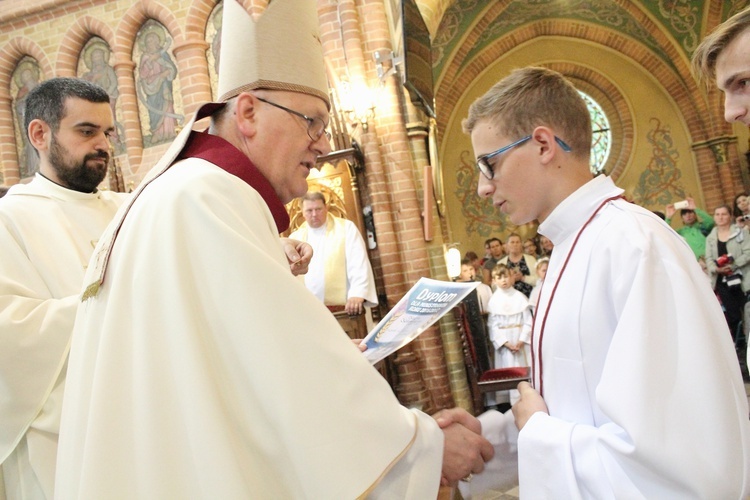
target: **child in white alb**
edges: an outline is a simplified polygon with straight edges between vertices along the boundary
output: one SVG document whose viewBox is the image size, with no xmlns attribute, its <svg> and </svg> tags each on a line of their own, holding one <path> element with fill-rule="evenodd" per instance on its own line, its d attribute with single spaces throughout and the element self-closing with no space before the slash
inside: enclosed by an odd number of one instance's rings
<svg viewBox="0 0 750 500">
<path fill-rule="evenodd" d="M 488 310 L 489 314 L 488 325 L 490 339 L 495 349 L 495 368 L 522 367 L 530 365 L 530 353 L 529 348 L 532 325 L 532 315 L 527 297 L 522 293 L 514 289 L 511 275 L 507 267 L 501 264 L 495 267 L 492 272 L 492 282 L 496 288 L 490 300 Z M 512 405 L 519 399 L 518 390 L 496 392 L 495 399 L 496 403 L 506 403 L 509 398 Z M 487 402 L 488 407 L 493 404 L 491 396 Z"/>
</svg>

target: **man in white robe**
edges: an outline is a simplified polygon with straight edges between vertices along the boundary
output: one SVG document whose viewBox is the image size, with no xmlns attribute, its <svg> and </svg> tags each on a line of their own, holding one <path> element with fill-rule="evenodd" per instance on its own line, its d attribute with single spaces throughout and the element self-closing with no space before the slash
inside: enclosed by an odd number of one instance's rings
<svg viewBox="0 0 750 500">
<path fill-rule="evenodd" d="M 330 308 L 335 307 L 343 308 L 349 315 L 358 315 L 363 313 L 365 307 L 373 307 L 378 303 L 373 273 L 368 257 L 365 243 L 356 225 L 347 219 L 336 217 L 329 213 L 324 196 L 321 192 L 308 192 L 302 199 L 302 212 L 305 222 L 291 234 L 290 238 L 310 243 L 314 251 L 308 271 L 304 276 L 305 285 L 317 298 Z"/>
<path fill-rule="evenodd" d="M 738 122 L 750 127 L 750 95 L 747 91 L 747 79 L 750 74 L 750 8 L 735 15 L 720 25 L 704 39 L 694 53 L 692 62 L 694 71 L 704 83 L 714 82 L 719 89 L 724 94 L 725 118 L 728 123 Z M 750 302 L 746 302 L 744 310 L 744 330 L 747 343 L 750 320 Z M 747 360 L 746 367 L 748 371 L 745 375 L 750 377 L 750 348 L 746 352 Z"/>
<path fill-rule="evenodd" d="M 517 460 L 521 498 L 742 498 L 750 492 L 750 424 L 746 394 L 722 313 L 687 243 L 649 211 L 627 202 L 609 177 L 591 178 L 589 167 L 591 132 L 588 110 L 574 87 L 556 72 L 541 68 L 522 68 L 503 79 L 472 105 L 463 127 L 470 134 L 480 170 L 478 194 L 489 199 L 518 226 L 537 218 L 540 231 L 556 246 L 541 291 L 532 334 L 532 385 L 519 383 L 520 400 L 509 414 L 489 413 L 480 418 L 496 446 L 498 462 Z M 503 469 L 490 463 L 488 469 Z"/>
<path fill-rule="evenodd" d="M 52 499 L 58 435 L 68 349 L 85 270 L 96 243 L 126 195 L 96 189 L 106 175 L 110 151 L 109 135 L 115 130 L 107 92 L 96 85 L 80 80 L 63 78 L 45 81 L 29 93 L 26 104 L 28 138 L 40 156 L 40 170 L 29 184 L 14 185 L 0 202 L 0 463 L 6 497 L 13 499 Z"/>
<path fill-rule="evenodd" d="M 135 192 L 133 201 L 110 225 L 92 259 L 72 345 L 63 415 L 56 496 L 60 500 L 94 498 L 435 498 L 441 479 L 448 485 L 473 472 L 480 472 L 493 449 L 478 433 L 478 422 L 465 411 L 449 411 L 465 425 L 450 425 L 441 431 L 433 417 L 400 406 L 389 386 L 356 349 L 326 308 L 290 273 L 277 236 L 290 222 L 283 204 L 307 192 L 306 178 L 319 156 L 331 151 L 325 129 L 328 118 L 327 89 L 314 2 L 272 2 L 256 22 L 236 0 L 225 1 L 218 104 L 203 105 L 197 116 L 213 116 L 209 133 L 191 132 L 191 122 Z M 255 54 L 265 54 L 270 47 L 283 54 L 274 65 L 260 66 Z"/>
</svg>

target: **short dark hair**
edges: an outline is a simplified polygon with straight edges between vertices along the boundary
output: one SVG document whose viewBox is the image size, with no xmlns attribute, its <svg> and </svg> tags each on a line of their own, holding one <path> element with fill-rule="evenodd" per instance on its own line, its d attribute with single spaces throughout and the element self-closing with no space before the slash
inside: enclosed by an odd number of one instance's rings
<svg viewBox="0 0 750 500">
<path fill-rule="evenodd" d="M 479 258 L 478 256 L 475 252 L 471 251 L 467 251 L 465 255 L 465 258 L 471 260 L 469 261 L 475 260 Z"/>
<path fill-rule="evenodd" d="M 65 115 L 65 101 L 72 97 L 95 103 L 109 103 L 110 98 L 106 90 L 94 83 L 76 78 L 57 77 L 47 80 L 36 86 L 27 94 L 24 113 L 24 121 L 25 133 L 28 134 L 29 123 L 36 119 L 42 120 L 55 132 L 59 129 L 59 125 Z"/>
<path fill-rule="evenodd" d="M 9 188 L 5 186 L 0 186 L 0 198 L 1 198 L 8 192 Z"/>
</svg>

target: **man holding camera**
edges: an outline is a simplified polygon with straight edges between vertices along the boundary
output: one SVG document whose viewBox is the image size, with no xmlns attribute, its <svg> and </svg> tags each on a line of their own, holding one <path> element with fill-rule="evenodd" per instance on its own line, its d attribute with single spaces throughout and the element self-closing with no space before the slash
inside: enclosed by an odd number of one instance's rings
<svg viewBox="0 0 750 500">
<path fill-rule="evenodd" d="M 686 200 L 665 206 L 665 222 L 671 225 L 671 220 L 678 208 L 684 225 L 675 231 L 684 238 L 698 259 L 705 254 L 706 243 L 706 237 L 714 226 L 713 218 L 706 212 L 696 207 L 693 198 L 687 196 Z"/>
</svg>

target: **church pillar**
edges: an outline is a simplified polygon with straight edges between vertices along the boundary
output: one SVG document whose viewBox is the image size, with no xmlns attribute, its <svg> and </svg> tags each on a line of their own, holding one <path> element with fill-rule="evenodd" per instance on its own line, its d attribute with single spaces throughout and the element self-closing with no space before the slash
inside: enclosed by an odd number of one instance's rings
<svg viewBox="0 0 750 500">
<path fill-rule="evenodd" d="M 141 162 L 141 157 L 143 149 L 143 141 L 139 115 L 134 76 L 135 62 L 128 60 L 115 59 L 114 69 L 117 75 L 120 94 L 119 99 L 122 107 L 123 127 L 127 131 L 125 139 L 128 162 L 130 166 L 130 172 L 124 173 L 126 179 L 131 177 L 137 167 Z"/>
<path fill-rule="evenodd" d="M 187 117 L 193 114 L 201 104 L 212 100 L 210 77 L 208 72 L 206 52 L 210 46 L 205 40 L 197 39 L 176 44 L 173 50 L 177 63 L 181 87 L 182 102 L 185 116 Z"/>
<path fill-rule="evenodd" d="M 12 140 L 4 140 L 0 142 L 0 164 L 3 170 L 0 179 L 0 183 L 8 186 L 16 184 L 20 181 L 20 176 L 17 150 L 15 146 L 16 141 Z M 15 132 L 13 120 L 13 113 L 12 109 L 13 103 L 12 99 L 4 90 L 0 96 L 0 107 L 3 111 L 0 115 L 0 134 L 7 138 L 14 137 Z"/>
<path fill-rule="evenodd" d="M 701 185 L 706 197 L 706 210 L 710 212 L 717 206 L 726 203 L 731 206 L 735 195 L 743 190 L 741 175 L 740 159 L 737 153 L 737 138 L 733 136 L 723 135 L 699 142 L 694 143 L 692 147 L 695 152 Z"/>
</svg>

